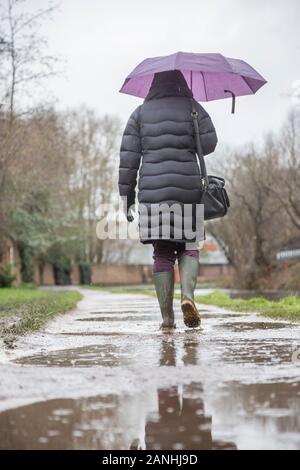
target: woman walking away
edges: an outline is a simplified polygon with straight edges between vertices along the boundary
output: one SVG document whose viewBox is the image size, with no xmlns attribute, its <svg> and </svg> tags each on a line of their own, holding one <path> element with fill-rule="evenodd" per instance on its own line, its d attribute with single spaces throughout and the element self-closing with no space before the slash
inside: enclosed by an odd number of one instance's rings
<svg viewBox="0 0 300 470">
<path fill-rule="evenodd" d="M 203 231 L 197 232 L 196 206 L 201 201 L 201 183 L 199 166 L 197 158 L 193 124 L 191 115 L 193 103 L 198 115 L 199 128 L 203 154 L 206 155 L 214 151 L 217 141 L 215 129 L 209 116 L 200 104 L 193 100 L 193 96 L 182 73 L 178 70 L 155 73 L 148 95 L 143 104 L 132 113 L 125 129 L 121 145 L 119 175 L 119 195 L 126 201 L 125 208 L 127 220 L 132 221 L 131 207 L 135 201 L 135 191 L 138 172 L 139 176 L 138 193 L 140 238 L 142 243 L 152 243 L 154 250 L 153 278 L 163 321 L 160 328 L 175 328 L 173 305 L 174 287 L 174 263 L 178 260 L 181 288 L 181 306 L 185 326 L 194 328 L 200 325 L 200 315 L 194 303 L 194 292 L 198 275 L 199 257 L 198 244 L 204 238 Z M 168 219 L 164 218 L 161 210 L 158 217 L 155 208 L 162 205 L 169 207 L 178 206 L 184 210 L 186 205 L 191 205 L 193 210 L 179 219 L 178 214 L 171 212 Z M 177 229 L 186 223 L 186 216 L 191 227 L 196 227 L 194 238 L 187 237 L 184 230 L 179 237 Z"/>
</svg>

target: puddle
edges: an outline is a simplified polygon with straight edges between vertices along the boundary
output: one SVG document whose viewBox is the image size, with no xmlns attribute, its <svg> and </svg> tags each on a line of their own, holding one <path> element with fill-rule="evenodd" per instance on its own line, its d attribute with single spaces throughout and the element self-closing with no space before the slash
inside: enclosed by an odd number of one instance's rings
<svg viewBox="0 0 300 470">
<path fill-rule="evenodd" d="M 137 321 L 149 321 L 151 318 L 151 316 L 147 315 L 148 316 L 142 315 L 123 316 L 119 315 L 121 316 L 93 317 L 81 318 L 77 319 L 77 321 L 84 322 L 88 321 L 89 322 L 118 322 Z M 152 315 L 152 319 L 156 320 L 159 318 L 156 314 Z"/>
<path fill-rule="evenodd" d="M 121 365 L 125 365 L 129 363 L 129 358 L 127 353 L 111 344 L 106 344 L 104 345 L 99 345 L 75 348 L 71 349 L 59 350 L 45 354 L 37 354 L 33 356 L 29 356 L 15 361 L 16 363 L 24 365 L 38 365 L 51 367 L 83 367 L 96 366 L 117 367 Z"/>
<path fill-rule="evenodd" d="M 133 316 L 135 317 L 137 314 L 137 312 L 136 311 L 128 310 L 122 310 L 120 313 L 120 309 L 119 309 L 114 312 L 112 312 L 109 308 L 108 310 L 102 311 L 93 311 L 89 312 L 89 315 L 106 315 L 111 314 L 111 316 L 116 315 L 121 316 L 119 317 L 128 316 L 130 317 Z M 148 315 L 150 315 L 150 316 L 158 312 L 153 312 L 153 309 L 150 310 L 147 311 L 149 311 Z M 143 316 L 147 310 L 147 309 L 143 307 Z"/>
<path fill-rule="evenodd" d="M 278 330 L 279 329 L 287 328 L 291 328 L 291 325 L 285 323 L 259 322 L 248 322 L 244 321 L 246 322 L 231 322 L 233 323 L 228 322 L 223 324 L 217 325 L 218 328 L 222 328 L 229 329 L 235 332 L 246 331 L 253 331 L 265 329 L 265 330 L 274 329 Z"/>
<path fill-rule="evenodd" d="M 216 450 L 221 449 L 234 450 L 237 448 L 234 442 L 218 440 L 214 439 L 212 433 L 212 417 L 206 414 L 204 403 L 202 396 L 203 391 L 200 383 L 191 383 L 193 384 L 183 386 L 182 390 L 175 386 L 168 389 L 158 389 L 157 393 L 158 409 L 147 417 L 145 428 L 144 441 L 144 448 L 148 450 L 160 450 L 169 449 L 184 450 L 188 449 L 193 450 Z"/>
<path fill-rule="evenodd" d="M 246 363 L 260 365 L 264 365 L 287 364 L 293 367 L 292 360 L 292 345 L 283 344 L 281 340 L 272 339 L 268 340 L 263 339 L 259 340 L 256 339 L 252 340 L 236 340 L 230 339 L 232 341 L 224 343 L 224 353 L 222 357 L 225 362 L 240 363 Z"/>
<path fill-rule="evenodd" d="M 292 354 L 300 340 L 300 328 L 276 321 L 264 322 L 258 317 L 236 313 L 226 314 L 215 311 L 202 313 L 204 331 L 186 329 L 177 311 L 177 328 L 170 334 L 158 330 L 159 317 L 155 299 L 150 298 L 142 303 L 127 300 L 122 305 L 122 299 L 105 293 L 105 305 L 100 294 L 93 293 L 90 302 L 73 320 L 70 316 L 62 317 L 47 330 L 22 339 L 29 350 L 40 352 L 16 360 L 14 365 L 0 365 L 0 376 L 5 377 L 7 384 L 0 380 L 0 399 L 9 403 L 33 403 L 0 413 L 0 448 L 9 449 L 182 449 L 300 449 L 300 383 L 294 379 L 299 376 L 299 364 L 292 361 Z M 81 393 L 84 397 L 74 399 Z"/>
<path fill-rule="evenodd" d="M 193 382 L 186 385 L 154 389 L 131 395 L 110 395 L 79 399 L 58 399 L 41 402 L 0 413 L 0 449 L 125 449 L 211 450 L 249 448 L 274 448 L 283 449 L 300 448 L 300 384 L 286 383 L 247 384 L 230 383 L 219 389 L 207 406 L 206 395 L 201 382 Z"/>
<path fill-rule="evenodd" d="M 141 396 L 125 396 L 121 397 L 113 395 L 79 400 L 62 399 L 43 402 L 0 413 L 0 449 L 33 449 L 40 450 L 53 449 L 165 449 L 236 449 L 235 443 L 212 439 L 212 417 L 206 415 L 202 398 L 201 386 L 192 383 L 181 391 L 178 387 L 172 387 L 168 389 L 158 389 L 155 397 L 157 404 L 154 410 L 144 412 L 144 416 L 128 416 L 128 410 L 132 409 L 137 399 L 137 405 L 141 405 Z M 5 427 L 6 433 L 1 434 Z"/>
<path fill-rule="evenodd" d="M 93 331 L 89 332 L 65 332 L 60 334 L 63 336 L 76 336 L 80 337 L 91 336 L 98 336 L 119 337 L 123 335 L 120 331 L 120 333 L 108 332 L 96 331 Z"/>
<path fill-rule="evenodd" d="M 246 449 L 300 450 L 300 381 L 294 382 L 283 381 L 257 384 L 242 384 L 235 382 L 226 384 L 215 397 L 211 397 L 212 401 L 211 406 L 217 411 L 219 424 L 216 428 L 216 433 L 221 432 L 224 426 L 232 429 L 237 437 L 236 442 L 239 448 Z"/>
<path fill-rule="evenodd" d="M 243 317 L 243 314 L 239 313 L 236 314 L 232 313 L 208 313 L 210 312 L 205 313 L 200 309 L 201 318 L 204 319 L 221 319 L 236 318 L 240 317 L 239 318 Z"/>
</svg>

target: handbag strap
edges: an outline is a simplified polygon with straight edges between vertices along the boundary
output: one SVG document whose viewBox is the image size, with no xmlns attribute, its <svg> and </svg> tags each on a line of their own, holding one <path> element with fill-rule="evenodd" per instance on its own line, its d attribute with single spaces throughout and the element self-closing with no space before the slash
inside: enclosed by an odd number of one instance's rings
<svg viewBox="0 0 300 470">
<path fill-rule="evenodd" d="M 195 137 L 196 145 L 196 149 L 199 161 L 201 172 L 201 178 L 202 190 L 206 190 L 209 184 L 205 161 L 203 156 L 203 152 L 200 137 L 200 132 L 198 118 L 198 113 L 195 106 L 195 102 L 193 98 L 191 98 L 192 111 L 191 114 L 193 121 Z"/>
</svg>

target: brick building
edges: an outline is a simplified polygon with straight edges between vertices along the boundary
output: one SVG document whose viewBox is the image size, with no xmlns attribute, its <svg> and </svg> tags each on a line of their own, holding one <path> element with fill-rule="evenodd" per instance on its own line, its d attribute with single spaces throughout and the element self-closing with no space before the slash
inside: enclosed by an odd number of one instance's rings
<svg viewBox="0 0 300 470">
<path fill-rule="evenodd" d="M 117 264 L 113 263 L 97 264 L 92 266 L 92 283 L 96 285 L 114 285 L 148 283 L 152 282 L 152 245 L 142 245 L 138 240 L 128 255 L 127 262 Z M 200 253 L 199 281 L 214 281 L 230 274 L 231 268 L 219 247 L 213 238 L 208 236 Z M 2 248 L 2 258 L 1 262 L 5 263 L 9 262 L 13 264 L 15 273 L 17 277 L 15 285 L 20 284 L 20 262 L 17 251 L 11 242 L 6 241 Z M 55 284 L 54 274 L 52 265 L 47 263 L 41 273 L 36 261 L 34 278 L 36 285 L 45 285 L 50 286 Z M 78 267 L 74 261 L 71 276 L 71 281 L 74 286 L 80 284 L 80 276 Z M 175 268 L 175 278 L 178 283 L 179 275 L 177 265 Z"/>
</svg>

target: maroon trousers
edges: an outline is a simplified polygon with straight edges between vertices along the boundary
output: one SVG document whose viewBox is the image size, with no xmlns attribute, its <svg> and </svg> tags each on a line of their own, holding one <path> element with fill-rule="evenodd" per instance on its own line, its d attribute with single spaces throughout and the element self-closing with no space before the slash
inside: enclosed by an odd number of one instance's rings
<svg viewBox="0 0 300 470">
<path fill-rule="evenodd" d="M 153 268 L 153 273 L 164 272 L 172 272 L 174 268 L 175 261 L 182 256 L 190 256 L 195 257 L 197 260 L 199 256 L 199 250 L 185 250 L 185 243 L 178 243 L 166 240 L 159 240 L 152 243 L 154 248 L 153 257 L 154 261 Z"/>
</svg>

